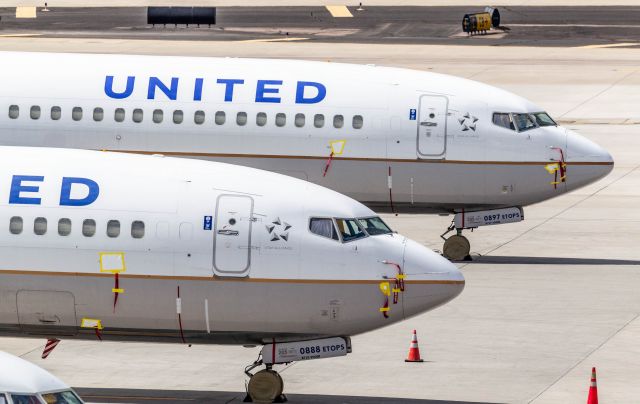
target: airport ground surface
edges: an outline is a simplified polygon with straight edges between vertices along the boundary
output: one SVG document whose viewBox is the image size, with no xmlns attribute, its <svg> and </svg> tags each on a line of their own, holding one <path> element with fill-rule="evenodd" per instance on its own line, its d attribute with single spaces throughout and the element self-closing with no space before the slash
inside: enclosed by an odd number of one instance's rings
<svg viewBox="0 0 640 404">
<path fill-rule="evenodd" d="M 334 18 L 325 6 L 235 7 L 217 7 L 217 24 L 211 27 L 161 26 L 152 27 L 146 23 L 147 7 L 56 7 L 54 2 L 50 2 L 49 12 L 39 12 L 36 19 L 15 19 L 15 7 L 0 8 L 0 35 L 35 35 L 45 37 L 62 37 L 73 35 L 77 37 L 96 38 L 211 40 L 252 40 L 256 38 L 278 40 L 315 41 L 338 43 L 352 42 L 363 43 L 407 43 L 460 45 L 479 42 L 485 45 L 552 46 L 573 46 L 614 43 L 619 46 L 640 47 L 640 6 L 557 6 L 552 8 L 532 6 L 500 6 L 501 28 L 471 38 L 461 32 L 461 21 L 464 14 L 483 11 L 479 6 L 366 6 L 363 11 L 357 11 L 357 5 L 349 7 L 350 18 Z"/>
<path fill-rule="evenodd" d="M 591 366 L 597 366 L 600 400 L 606 403 L 633 403 L 640 397 L 640 219 L 640 50 L 631 48 L 601 48 L 592 46 L 528 47 L 357 44 L 251 41 L 197 42 L 148 40 L 5 37 L 0 40 L 0 50 L 62 51 L 188 55 L 210 55 L 297 58 L 400 66 L 449 73 L 486 82 L 516 92 L 547 108 L 552 116 L 610 150 L 616 162 L 613 172 L 602 181 L 568 195 L 525 209 L 525 222 L 482 229 L 470 234 L 475 261 L 459 264 L 468 282 L 460 298 L 437 310 L 381 330 L 353 338 L 354 352 L 347 357 L 296 363 L 281 370 L 292 403 L 415 403 L 469 402 L 490 403 L 585 403 Z M 243 367 L 255 359 L 258 349 L 235 347 L 132 344 L 102 342 L 63 341 L 46 361 L 39 359 L 44 340 L 1 338 L 0 347 L 45 367 L 80 390 L 91 402 L 241 402 L 244 383 Z M 398 231 L 434 249 L 441 248 L 440 235 L 451 218 L 425 215 L 384 216 Z M 405 364 L 411 329 L 417 329 L 425 364 Z"/>
</svg>

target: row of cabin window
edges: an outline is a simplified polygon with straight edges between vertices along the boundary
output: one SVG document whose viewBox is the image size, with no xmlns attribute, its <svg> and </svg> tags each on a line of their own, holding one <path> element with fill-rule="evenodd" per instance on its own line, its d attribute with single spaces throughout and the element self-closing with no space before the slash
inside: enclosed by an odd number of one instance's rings
<svg viewBox="0 0 640 404">
<path fill-rule="evenodd" d="M 57 232 L 61 236 L 66 236 L 70 235 L 72 228 L 72 223 L 70 218 L 62 218 L 58 220 Z M 17 235 L 23 233 L 23 218 L 19 216 L 13 216 L 10 220 L 9 230 L 11 234 Z M 82 223 L 82 234 L 86 237 L 91 237 L 95 235 L 96 231 L 96 221 L 92 219 L 84 219 Z M 121 228 L 120 221 L 116 220 L 109 220 L 107 223 L 106 233 L 108 237 L 113 238 L 119 237 Z M 35 235 L 44 235 L 47 231 L 47 219 L 43 217 L 35 217 L 33 225 L 33 230 Z M 138 239 L 143 238 L 145 233 L 145 224 L 141 221 L 133 221 L 131 224 L 131 237 Z"/>
<path fill-rule="evenodd" d="M 246 125 L 248 121 L 248 113 L 239 111 L 236 115 L 236 124 L 240 126 Z M 256 113 L 256 126 L 266 126 L 268 119 L 267 114 L 263 112 Z M 315 114 L 313 118 L 313 125 L 317 128 L 322 128 L 325 124 L 325 116 L 322 114 Z M 126 115 L 126 111 L 122 108 L 116 108 L 114 112 L 114 120 L 117 122 L 124 122 Z M 164 111 L 160 109 L 154 109 L 152 115 L 152 121 L 155 123 L 161 123 L 164 118 Z M 306 122 L 306 116 L 302 113 L 297 113 L 294 117 L 294 123 L 296 127 L 304 127 Z M 83 117 L 83 109 L 80 107 L 72 107 L 71 117 L 75 121 L 80 121 Z M 97 122 L 104 120 L 104 109 L 99 107 L 93 108 L 93 120 Z M 144 111 L 138 108 L 133 110 L 132 115 L 133 122 L 138 123 L 143 122 Z M 218 125 L 223 125 L 226 121 L 226 113 L 223 111 L 217 111 L 214 116 L 214 122 Z M 205 122 L 205 111 L 199 110 L 194 112 L 194 123 L 200 125 Z M 56 106 L 51 107 L 50 116 L 52 120 L 59 120 L 63 114 L 61 108 Z M 277 113 L 275 116 L 275 125 L 279 127 L 285 126 L 287 117 L 285 113 Z M 184 114 L 182 110 L 174 110 L 172 116 L 174 124 L 181 124 L 184 119 Z M 333 128 L 341 128 L 344 126 L 344 115 L 333 115 Z M 360 130 L 363 126 L 363 117 L 355 114 L 352 118 L 352 127 Z M 41 110 L 40 106 L 31 106 L 30 111 L 30 118 L 34 120 L 40 119 L 41 115 Z M 14 119 L 18 119 L 20 110 L 18 105 L 11 105 L 9 108 L 9 118 Z"/>
</svg>

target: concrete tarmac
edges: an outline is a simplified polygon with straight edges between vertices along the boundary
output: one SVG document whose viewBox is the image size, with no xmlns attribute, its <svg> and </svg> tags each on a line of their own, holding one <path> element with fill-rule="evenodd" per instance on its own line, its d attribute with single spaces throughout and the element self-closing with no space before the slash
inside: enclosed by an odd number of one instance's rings
<svg viewBox="0 0 640 404">
<path fill-rule="evenodd" d="M 462 19 L 465 14 L 484 10 L 474 6 L 433 6 L 427 7 L 405 6 L 369 6 L 363 11 L 357 11 L 357 5 L 349 8 L 352 18 L 334 18 L 325 6 L 267 7 L 217 7 L 217 23 L 210 27 L 160 25 L 154 26 L 147 24 L 147 7 L 52 7 L 49 12 L 40 12 L 35 19 L 16 19 L 14 8 L 0 8 L 0 34 L 4 36 L 21 35 L 35 35 L 43 37 L 68 37 L 130 39 L 225 41 L 265 39 L 349 43 L 431 44 L 464 45 L 472 44 L 546 47 L 598 45 L 611 45 L 636 48 L 640 47 L 640 6 L 578 7 L 558 6 L 554 7 L 512 6 L 500 8 L 501 21 L 500 28 L 494 28 L 485 35 L 470 37 L 462 32 Z"/>
<path fill-rule="evenodd" d="M 348 44 L 279 42 L 209 42 L 39 38 L 2 38 L 1 50 L 208 55 L 296 58 L 394 65 L 455 74 L 503 87 L 533 100 L 570 128 L 601 144 L 611 152 L 616 162 L 613 172 L 601 181 L 570 194 L 525 209 L 526 221 L 465 232 L 471 241 L 474 261 L 458 263 L 468 282 L 460 298 L 432 312 L 380 330 L 353 338 L 354 352 L 346 357 L 297 363 L 280 368 L 291 403 L 378 403 L 382 402 L 467 403 L 585 403 L 592 365 L 597 367 L 600 401 L 612 403 L 633 403 L 640 397 L 640 260 L 640 154 L 640 52 L 633 49 L 589 47 L 546 48 L 526 47 Z M 246 379 L 242 370 L 257 357 L 258 348 L 74 341 L 63 341 L 46 361 L 39 359 L 45 340 L 0 338 L 0 347 L 46 368 L 72 385 L 93 402 L 241 402 Z M 383 216 L 394 229 L 436 250 L 443 244 L 439 237 L 452 218 L 422 215 Z M 405 363 L 412 328 L 417 330 L 424 364 Z"/>
</svg>

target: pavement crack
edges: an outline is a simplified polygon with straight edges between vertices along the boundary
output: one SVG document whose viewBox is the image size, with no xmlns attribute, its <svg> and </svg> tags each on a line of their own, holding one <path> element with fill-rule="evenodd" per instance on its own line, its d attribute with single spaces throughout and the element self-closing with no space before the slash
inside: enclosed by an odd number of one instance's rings
<svg viewBox="0 0 640 404">
<path fill-rule="evenodd" d="M 482 254 L 483 255 L 487 255 L 519 239 L 525 235 L 538 228 L 542 226 L 566 212 L 596 195 L 602 191 L 626 177 L 638 169 L 640 165 L 637 165 L 624 174 L 610 182 L 588 195 L 565 208 L 553 215 L 544 220 L 538 224 L 530 228 L 511 239 L 505 242 Z"/>
<path fill-rule="evenodd" d="M 551 383 L 551 384 L 538 393 L 538 394 L 528 401 L 528 403 L 531 403 L 539 398 L 543 394 L 554 386 L 568 374 L 582 363 L 589 357 L 594 353 L 600 349 L 613 338 L 626 328 L 629 324 L 633 323 L 636 319 L 640 318 L 640 312 L 616 330 L 601 342 L 599 345 L 595 347 L 580 358 L 578 360 L 575 364 L 571 366 Z"/>
<path fill-rule="evenodd" d="M 617 80 L 605 88 L 594 95 L 588 98 L 559 116 L 558 118 L 562 118 L 569 113 L 574 111 L 587 103 L 598 97 L 628 78 L 634 74 L 638 73 L 638 70 L 635 70 Z"/>
<path fill-rule="evenodd" d="M 46 344 L 42 344 L 44 345 L 39 345 L 34 348 L 33 349 L 26 352 L 18 356 L 21 358 L 23 358 L 28 355 L 39 350 L 45 349 L 44 348 Z"/>
</svg>

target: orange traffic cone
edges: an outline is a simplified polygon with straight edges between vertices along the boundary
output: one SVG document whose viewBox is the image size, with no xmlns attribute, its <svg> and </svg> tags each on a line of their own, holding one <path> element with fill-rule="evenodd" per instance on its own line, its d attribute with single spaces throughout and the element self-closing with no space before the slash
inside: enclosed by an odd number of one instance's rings
<svg viewBox="0 0 640 404">
<path fill-rule="evenodd" d="M 587 404 L 598 404 L 598 395 L 597 391 L 596 374 L 596 370 L 593 366 L 592 371 L 591 380 L 588 397 Z"/>
<path fill-rule="evenodd" d="M 412 340 L 411 342 L 409 351 L 407 359 L 405 359 L 405 362 L 423 362 L 423 361 L 420 357 L 420 356 L 417 337 L 416 330 L 413 330 Z"/>
</svg>

